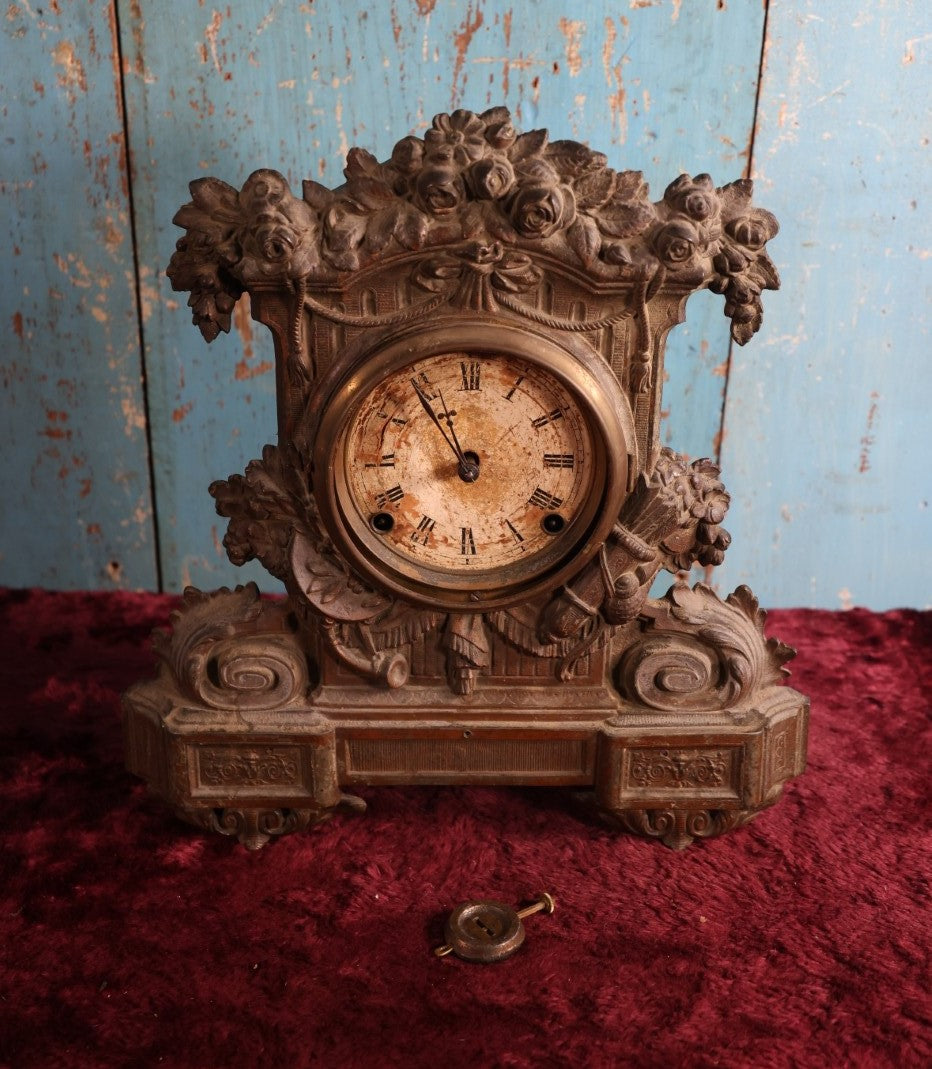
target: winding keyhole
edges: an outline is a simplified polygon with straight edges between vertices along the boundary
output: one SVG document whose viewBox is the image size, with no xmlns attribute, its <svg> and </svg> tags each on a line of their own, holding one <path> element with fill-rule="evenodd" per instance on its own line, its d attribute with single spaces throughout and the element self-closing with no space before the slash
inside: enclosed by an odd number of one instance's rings
<svg viewBox="0 0 932 1069">
<path fill-rule="evenodd" d="M 479 917 L 474 918 L 474 923 L 479 930 L 487 937 L 491 940 L 497 938 L 497 933 L 493 927 L 492 927 Z"/>
</svg>

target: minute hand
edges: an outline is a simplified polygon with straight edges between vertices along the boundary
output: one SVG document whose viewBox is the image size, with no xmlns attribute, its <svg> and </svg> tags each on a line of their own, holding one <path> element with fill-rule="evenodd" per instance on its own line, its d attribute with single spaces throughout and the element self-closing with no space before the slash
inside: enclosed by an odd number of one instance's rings
<svg viewBox="0 0 932 1069">
<path fill-rule="evenodd" d="M 453 451 L 457 458 L 462 463 L 464 459 L 456 441 L 454 436 L 452 439 L 444 427 L 440 417 L 434 410 L 430 399 L 419 385 L 416 380 L 412 378 L 411 383 L 422 406 L 442 435 L 447 443 Z"/>
<path fill-rule="evenodd" d="M 452 417 L 440 393 L 440 403 L 443 407 L 443 419 L 434 409 L 430 399 L 413 377 L 411 382 L 418 398 L 423 407 L 439 430 L 457 458 L 458 462 L 458 473 L 461 479 L 466 482 L 473 482 L 478 478 L 479 468 L 475 462 L 466 457 L 458 440 L 453 426 Z M 446 422 L 449 433 L 442 425 Z"/>
</svg>

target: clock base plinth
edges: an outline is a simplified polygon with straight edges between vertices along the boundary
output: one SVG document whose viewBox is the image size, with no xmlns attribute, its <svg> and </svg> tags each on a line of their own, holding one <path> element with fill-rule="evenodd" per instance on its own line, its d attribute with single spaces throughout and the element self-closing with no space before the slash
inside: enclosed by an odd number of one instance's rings
<svg viewBox="0 0 932 1069">
<path fill-rule="evenodd" d="M 341 715 L 327 687 L 263 708 L 221 708 L 193 699 L 165 671 L 160 678 L 135 685 L 123 698 L 128 767 L 187 821 L 203 829 L 236 838 L 249 849 L 258 849 L 276 837 L 305 830 L 340 811 L 364 810 L 365 804 L 347 792 L 362 786 L 424 784 L 568 787 L 589 790 L 594 810 L 618 828 L 656 839 L 675 849 L 739 826 L 778 799 L 785 781 L 803 771 L 809 702 L 790 688 L 774 685 L 754 693 L 752 702 L 716 711 L 682 709 L 672 713 L 622 703 L 605 687 L 603 706 L 576 707 L 562 716 L 555 707 L 504 707 L 480 691 L 463 702 L 460 717 L 430 715 L 430 687 L 408 686 L 412 700 L 401 708 L 344 707 Z M 274 645 L 275 635 L 266 636 L 257 645 Z"/>
</svg>

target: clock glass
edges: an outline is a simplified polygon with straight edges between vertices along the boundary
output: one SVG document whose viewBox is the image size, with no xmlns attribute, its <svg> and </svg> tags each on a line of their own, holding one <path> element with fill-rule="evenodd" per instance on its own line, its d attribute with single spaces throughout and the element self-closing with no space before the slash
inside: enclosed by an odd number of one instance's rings
<svg viewBox="0 0 932 1069">
<path fill-rule="evenodd" d="M 459 572 L 502 568 L 546 554 L 578 535 L 575 524 L 589 503 L 595 472 L 593 439 L 571 391 L 541 367 L 511 355 L 445 353 L 420 360 L 390 374 L 366 397 L 345 439 L 344 467 L 350 508 L 397 555 L 433 568 Z"/>
<path fill-rule="evenodd" d="M 584 565 L 605 538 L 623 499 L 633 432 L 625 400 L 612 373 L 580 344 L 557 345 L 548 337 L 505 323 L 470 320 L 401 331 L 347 350 L 323 382 L 306 416 L 311 429 L 317 502 L 323 524 L 340 551 L 377 586 L 431 607 L 483 609 L 511 604 L 556 586 Z"/>
</svg>

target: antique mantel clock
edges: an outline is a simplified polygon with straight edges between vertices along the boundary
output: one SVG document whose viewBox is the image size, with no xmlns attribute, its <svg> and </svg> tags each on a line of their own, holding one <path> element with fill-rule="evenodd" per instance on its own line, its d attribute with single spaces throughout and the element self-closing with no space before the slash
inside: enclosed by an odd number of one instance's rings
<svg viewBox="0 0 932 1069">
<path fill-rule="evenodd" d="M 711 460 L 691 461 L 658 444 L 664 340 L 692 292 L 705 286 L 723 295 L 735 342 L 746 343 L 761 324 L 761 291 L 779 285 L 764 245 L 778 230 L 772 214 L 753 206 L 746 179 L 716 189 L 708 175 L 678 177 L 654 204 L 639 173 L 612 171 L 603 155 L 573 141 L 549 141 L 545 130 L 518 134 L 504 108 L 437 116 L 423 138 L 404 137 L 386 162 L 353 148 L 339 189 L 307 181 L 299 198 L 275 170 L 257 170 L 239 191 L 215 178 L 198 179 L 174 221 L 185 229 L 168 271 L 175 290 L 189 291 L 195 322 L 209 342 L 228 328 L 235 302 L 248 290 L 253 315 L 273 333 L 277 365 L 278 439 L 240 474 L 210 486 L 219 512 L 230 520 L 224 544 L 234 564 L 257 558 L 288 590 L 285 602 L 261 599 L 254 584 L 208 594 L 189 589 L 168 633 L 158 636 L 159 676 L 134 686 L 124 698 L 128 764 L 186 819 L 255 847 L 361 803 L 351 789 L 378 784 L 524 784 L 589 788 L 595 809 L 620 826 L 678 847 L 737 826 L 771 803 L 804 764 L 809 703 L 781 682 L 792 650 L 763 634 L 764 615 L 746 586 L 721 601 L 709 586 L 676 581 L 660 600 L 648 596 L 657 572 L 720 564 L 730 539 L 721 525 L 730 499 Z"/>
</svg>

